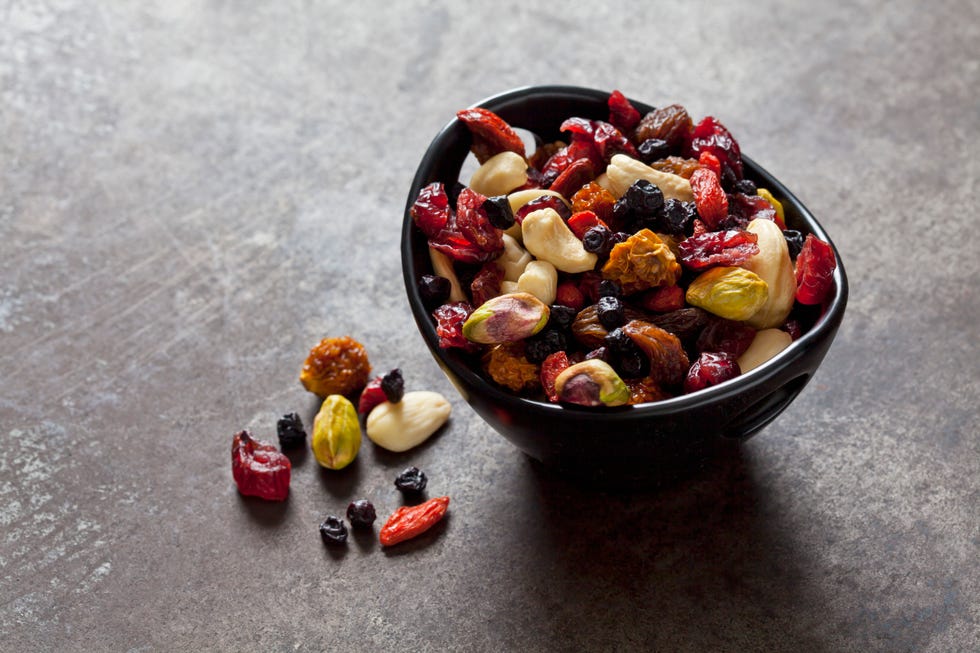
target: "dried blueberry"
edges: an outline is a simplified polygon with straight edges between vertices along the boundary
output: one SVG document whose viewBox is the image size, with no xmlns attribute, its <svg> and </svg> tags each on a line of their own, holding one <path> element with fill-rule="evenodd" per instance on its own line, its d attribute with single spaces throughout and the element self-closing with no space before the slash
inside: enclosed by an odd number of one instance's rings
<svg viewBox="0 0 980 653">
<path fill-rule="evenodd" d="M 285 414 L 277 421 L 277 432 L 280 445 L 280 449 L 285 450 L 301 446 L 305 443 L 307 435 L 301 420 L 298 414 L 296 412 Z"/>
<path fill-rule="evenodd" d="M 423 275 L 420 280 L 418 286 L 419 292 L 423 303 L 427 309 L 432 310 L 444 304 L 448 301 L 451 290 L 451 282 L 447 278 L 435 275 Z"/>
<path fill-rule="evenodd" d="M 612 296 L 599 297 L 597 304 L 597 316 L 601 325 L 608 330 L 615 329 L 622 326 L 625 322 L 625 309 L 623 303 L 618 297 Z"/>
<path fill-rule="evenodd" d="M 344 544 L 348 536 L 348 531 L 342 519 L 335 516 L 329 516 L 319 525 L 319 530 L 324 543 L 329 545 Z"/>
<path fill-rule="evenodd" d="M 525 357 L 532 363 L 538 364 L 544 361 L 550 354 L 567 349 L 567 340 L 564 334 L 559 331 L 552 329 L 546 329 L 546 330 L 532 337 L 525 340 Z"/>
<path fill-rule="evenodd" d="M 639 179 L 631 185 L 624 196 L 629 207 L 635 213 L 640 216 L 653 216 L 660 212 L 664 205 L 664 196 L 660 189 L 649 181 L 645 179 Z"/>
<path fill-rule="evenodd" d="M 601 257 L 605 257 L 611 249 L 609 241 L 609 237 L 611 233 L 608 228 L 598 225 L 588 229 L 583 237 L 583 247 L 588 252 L 594 253 Z"/>
<path fill-rule="evenodd" d="M 578 312 L 571 307 L 559 304 L 554 304 L 550 306 L 550 313 L 548 326 L 563 330 L 567 330 L 572 324 Z"/>
<path fill-rule="evenodd" d="M 482 205 L 482 209 L 486 214 L 491 224 L 498 229 L 507 229 L 515 224 L 515 218 L 509 202 L 506 195 L 487 197 Z"/>
<path fill-rule="evenodd" d="M 631 234 L 622 231 L 620 232 L 616 232 L 611 235 L 610 240 L 612 246 L 625 242 L 629 238 Z"/>
<path fill-rule="evenodd" d="M 696 210 L 693 203 L 685 203 L 675 199 L 670 199 L 665 202 L 662 214 L 662 223 L 664 230 L 673 235 L 681 235 L 687 233 L 689 228 L 693 226 L 693 220 L 696 216 Z"/>
<path fill-rule="evenodd" d="M 733 185 L 733 192 L 740 193 L 751 196 L 757 194 L 757 188 L 754 182 L 748 179 L 741 179 Z"/>
<path fill-rule="evenodd" d="M 635 347 L 633 350 L 619 354 L 613 364 L 613 366 L 620 374 L 623 378 L 640 378 L 646 376 L 649 372 L 649 368 L 650 364 L 649 359 L 644 353 Z"/>
<path fill-rule="evenodd" d="M 398 490 L 404 493 L 416 493 L 421 492 L 426 488 L 427 482 L 427 478 L 424 472 L 413 466 L 408 468 L 401 472 L 395 480 L 395 485 Z"/>
<path fill-rule="evenodd" d="M 664 140 L 653 138 L 644 140 L 639 146 L 638 149 L 641 159 L 645 163 L 649 163 L 669 156 L 670 152 L 670 145 Z"/>
<path fill-rule="evenodd" d="M 404 380 L 400 368 L 396 368 L 382 377 L 381 384 L 381 388 L 388 402 L 395 404 L 400 402 L 404 394 Z"/>
<path fill-rule="evenodd" d="M 370 528 L 376 519 L 376 511 L 372 503 L 367 500 L 357 500 L 349 504 L 346 514 L 353 528 L 363 527 Z"/>
<path fill-rule="evenodd" d="M 787 229 L 782 232 L 788 246 L 790 257 L 794 259 L 798 256 L 803 246 L 805 240 L 805 236 L 800 231 Z"/>
<path fill-rule="evenodd" d="M 604 345 L 612 354 L 617 355 L 621 353 L 631 351 L 635 346 L 632 340 L 621 327 L 608 332 L 604 339 Z"/>
<path fill-rule="evenodd" d="M 589 352 L 585 356 L 585 360 L 597 359 L 602 360 L 605 362 L 610 363 L 611 357 L 609 350 L 605 346 L 599 347 Z"/>
<path fill-rule="evenodd" d="M 612 280 L 604 279 L 600 281 L 598 288 L 598 293 L 599 297 L 615 297 L 622 298 L 622 290 L 619 284 Z"/>
</svg>

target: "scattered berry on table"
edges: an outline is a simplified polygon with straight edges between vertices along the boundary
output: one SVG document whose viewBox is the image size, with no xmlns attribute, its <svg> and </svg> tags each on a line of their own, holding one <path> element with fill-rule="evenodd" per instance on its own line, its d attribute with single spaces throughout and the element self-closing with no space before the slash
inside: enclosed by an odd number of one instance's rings
<svg viewBox="0 0 980 653">
<path fill-rule="evenodd" d="M 280 449 L 284 450 L 304 446 L 307 435 L 300 417 L 297 413 L 293 412 L 284 414 L 277 422 L 277 433 L 280 445 Z"/>
<path fill-rule="evenodd" d="M 273 444 L 253 439 L 248 431 L 243 430 L 234 435 L 232 450 L 232 469 L 233 477 L 241 494 L 276 501 L 285 500 L 288 496 L 291 473 L 291 462 L 286 456 L 277 450 Z"/>
<path fill-rule="evenodd" d="M 324 543 L 331 545 L 337 545 L 346 543 L 348 536 L 348 531 L 342 519 L 335 516 L 329 516 L 319 525 L 319 530 Z"/>
<path fill-rule="evenodd" d="M 381 384 L 381 388 L 387 400 L 391 403 L 399 403 L 404 395 L 404 380 L 400 369 L 396 368 L 382 377 Z"/>
<path fill-rule="evenodd" d="M 351 502 L 348 507 L 346 513 L 348 519 L 354 528 L 370 528 L 376 519 L 376 512 L 375 508 L 371 502 L 365 499 L 362 499 Z"/>
<path fill-rule="evenodd" d="M 394 482 L 397 489 L 404 493 L 419 493 L 425 490 L 427 483 L 427 477 L 419 468 L 412 466 L 402 471 L 396 478 Z"/>
</svg>

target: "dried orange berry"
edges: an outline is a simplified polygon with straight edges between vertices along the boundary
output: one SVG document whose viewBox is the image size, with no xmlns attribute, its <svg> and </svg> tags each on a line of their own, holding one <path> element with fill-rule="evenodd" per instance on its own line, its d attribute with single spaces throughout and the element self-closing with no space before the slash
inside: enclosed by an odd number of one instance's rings
<svg viewBox="0 0 980 653">
<path fill-rule="evenodd" d="M 675 156 L 670 156 L 665 158 L 648 163 L 649 167 L 659 171 L 677 175 L 689 180 L 691 176 L 700 166 L 698 159 L 692 159 Z"/>
<path fill-rule="evenodd" d="M 366 385 L 371 368 L 363 345 L 348 336 L 335 338 L 326 338 L 312 348 L 304 364 L 300 374 L 300 381 L 307 390 L 322 397 L 335 394 L 344 396 L 351 395 L 360 390 Z"/>
<path fill-rule="evenodd" d="M 659 401 L 670 398 L 672 395 L 662 390 L 655 380 L 648 376 L 637 379 L 625 379 L 624 381 L 630 392 L 630 398 L 628 403 L 631 405 Z"/>
<path fill-rule="evenodd" d="M 608 260 L 602 269 L 602 277 L 618 282 L 626 294 L 644 290 L 661 285 L 674 285 L 681 275 L 681 267 L 667 243 L 648 229 L 642 229 L 625 241 L 614 246 L 610 253 Z"/>
<path fill-rule="evenodd" d="M 606 189 L 593 181 L 581 187 L 572 197 L 572 210 L 574 214 L 583 211 L 592 211 L 602 222 L 607 222 L 612 216 L 616 198 Z"/>
<path fill-rule="evenodd" d="M 490 349 L 483 357 L 483 365 L 490 377 L 497 383 L 515 392 L 534 390 L 540 386 L 539 366 L 527 360 L 524 354 L 524 347 L 523 342 L 514 342 L 497 345 Z"/>
</svg>

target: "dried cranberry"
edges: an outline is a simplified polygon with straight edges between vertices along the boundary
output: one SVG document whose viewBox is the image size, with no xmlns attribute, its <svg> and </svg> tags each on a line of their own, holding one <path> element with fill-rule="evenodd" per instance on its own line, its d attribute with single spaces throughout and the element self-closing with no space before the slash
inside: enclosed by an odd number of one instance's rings
<svg viewBox="0 0 980 653">
<path fill-rule="evenodd" d="M 749 326 L 738 322 L 722 319 L 716 319 L 703 329 L 697 339 L 696 348 L 698 352 L 725 353 L 737 358 L 745 352 L 751 344 L 756 334 L 756 330 Z"/>
<path fill-rule="evenodd" d="M 450 217 L 449 201 L 442 183 L 435 182 L 422 188 L 410 211 L 413 220 L 428 238 L 434 238 L 440 231 L 446 227 Z"/>
<path fill-rule="evenodd" d="M 433 312 L 433 316 L 437 323 L 436 333 L 439 338 L 439 347 L 444 348 L 459 348 L 471 352 L 479 350 L 479 346 L 466 339 L 462 333 L 462 326 L 474 309 L 468 302 L 452 302 L 440 306 Z"/>
<path fill-rule="evenodd" d="M 570 366 L 569 360 L 565 351 L 556 351 L 545 358 L 541 365 L 540 377 L 542 386 L 549 401 L 556 403 L 558 402 L 558 395 L 555 389 L 555 380 L 559 374 Z"/>
<path fill-rule="evenodd" d="M 521 207 L 515 215 L 516 221 L 520 224 L 526 216 L 535 211 L 547 208 L 553 208 L 566 222 L 571 216 L 571 212 L 567 205 L 559 198 L 553 195 L 542 195 Z"/>
<path fill-rule="evenodd" d="M 641 119 L 641 115 L 638 111 L 620 91 L 615 90 L 611 93 L 607 102 L 609 110 L 609 122 L 625 133 L 629 133 L 634 129 Z"/>
<path fill-rule="evenodd" d="M 705 352 L 701 354 L 697 360 L 692 364 L 684 381 L 684 393 L 690 393 L 710 387 L 739 376 L 741 372 L 737 360 L 729 354 Z"/>
<path fill-rule="evenodd" d="M 460 193 L 457 204 L 456 224 L 462 236 L 484 251 L 500 253 L 503 248 L 503 244 L 501 231 L 493 226 L 482 206 L 487 198 L 471 189 L 467 188 Z"/>
<path fill-rule="evenodd" d="M 248 431 L 243 430 L 234 435 L 232 450 L 232 474 L 240 493 L 247 496 L 256 496 L 268 500 L 281 501 L 288 497 L 291 470 L 290 460 L 270 443 L 253 439 Z"/>
<path fill-rule="evenodd" d="M 373 408 L 387 400 L 386 395 L 382 388 L 383 375 L 379 375 L 370 381 L 361 393 L 358 404 L 358 413 L 366 415 L 370 413 Z"/>
<path fill-rule="evenodd" d="M 549 188 L 565 197 L 572 197 L 581 187 L 595 178 L 595 170 L 592 163 L 586 157 L 575 161 L 566 168 L 554 181 Z"/>
<path fill-rule="evenodd" d="M 728 216 L 728 203 L 726 195 L 720 184 L 718 176 L 712 171 L 706 168 L 700 168 L 692 174 L 690 181 L 698 214 L 710 230 L 714 230 Z"/>
<path fill-rule="evenodd" d="M 761 196 L 735 193 L 730 196 L 730 209 L 732 213 L 743 219 L 740 221 L 746 224 L 750 221 L 756 219 L 767 219 L 776 222 L 781 229 L 785 229 L 785 225 L 779 217 L 773 206 Z"/>
<path fill-rule="evenodd" d="M 602 121 L 585 119 L 576 117 L 565 120 L 560 127 L 561 131 L 571 131 L 573 144 L 582 143 L 590 145 L 599 158 L 601 163 L 595 167 L 600 168 L 602 163 L 607 163 L 616 154 L 622 153 L 634 158 L 639 158 L 636 149 L 624 134 L 612 124 Z M 597 163 L 593 159 L 593 164 Z"/>
<path fill-rule="evenodd" d="M 817 238 L 812 234 L 808 234 L 801 251 L 796 261 L 796 273 L 797 285 L 796 300 L 800 303 L 806 305 L 814 305 L 823 303 L 830 293 L 833 286 L 833 273 L 836 267 L 836 261 L 833 250 L 829 244 Z"/>
<path fill-rule="evenodd" d="M 471 149 L 478 160 L 481 164 L 493 156 L 501 152 L 511 151 L 525 157 L 525 150 L 523 142 L 520 137 L 504 120 L 494 113 L 484 108 L 475 107 L 457 112 L 456 117 L 465 124 L 471 133 L 473 138 Z"/>
<path fill-rule="evenodd" d="M 485 264 L 473 279 L 470 285 L 471 294 L 474 306 L 479 306 L 491 299 L 501 294 L 501 288 L 505 273 L 502 267 L 492 261 Z"/>
<path fill-rule="evenodd" d="M 708 116 L 698 123 L 692 131 L 687 150 L 687 155 L 697 159 L 702 152 L 709 152 L 717 157 L 723 168 L 727 167 L 731 169 L 736 181 L 743 178 L 743 169 L 739 145 L 726 128 L 718 121 L 714 117 Z"/>
<path fill-rule="evenodd" d="M 679 260 L 686 269 L 698 271 L 719 265 L 728 266 L 738 266 L 760 252 L 757 244 L 758 236 L 750 231 L 730 230 L 728 231 L 709 232 L 698 236 L 692 236 L 678 244 Z"/>
</svg>

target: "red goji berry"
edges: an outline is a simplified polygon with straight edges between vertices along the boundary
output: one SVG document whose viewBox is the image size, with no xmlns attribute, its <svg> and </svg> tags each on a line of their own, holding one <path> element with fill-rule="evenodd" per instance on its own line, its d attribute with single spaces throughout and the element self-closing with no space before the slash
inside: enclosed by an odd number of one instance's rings
<svg viewBox="0 0 980 653">
<path fill-rule="evenodd" d="M 458 111 L 456 115 L 467 127 L 471 133 L 473 138 L 471 150 L 481 164 L 498 153 L 506 151 L 512 151 L 524 157 L 525 151 L 524 144 L 519 135 L 501 117 L 486 109 L 477 107 Z"/>
<path fill-rule="evenodd" d="M 558 394 L 555 387 L 555 381 L 559 374 L 570 366 L 570 362 L 565 351 L 559 351 L 548 355 L 541 364 L 540 378 L 542 386 L 549 401 L 554 403 L 558 403 Z"/>
<path fill-rule="evenodd" d="M 685 305 L 685 292 L 682 287 L 675 285 L 669 285 L 667 286 L 662 286 L 646 291 L 639 296 L 637 302 L 641 307 L 654 312 L 666 313 L 683 308 Z"/>
<path fill-rule="evenodd" d="M 575 281 L 566 281 L 561 283 L 557 286 L 555 303 L 573 308 L 577 311 L 581 310 L 585 304 L 585 297 L 579 289 Z"/>
<path fill-rule="evenodd" d="M 707 151 L 702 151 L 698 160 L 699 165 L 707 168 L 713 171 L 716 175 L 721 176 L 721 165 L 719 159 L 711 153 Z"/>
<path fill-rule="evenodd" d="M 706 168 L 700 168 L 691 175 L 690 182 L 698 214 L 710 230 L 714 230 L 728 216 L 728 203 L 726 195 L 721 186 L 718 175 Z"/>
<path fill-rule="evenodd" d="M 276 501 L 285 500 L 288 496 L 291 471 L 291 461 L 271 443 L 253 439 L 247 430 L 234 435 L 232 450 L 232 469 L 233 477 L 241 494 Z"/>
<path fill-rule="evenodd" d="M 589 210 L 576 212 L 568 219 L 567 223 L 571 231 L 581 240 L 589 229 L 597 226 L 608 227 L 593 211 Z"/>
<path fill-rule="evenodd" d="M 403 506 L 397 509 L 389 518 L 380 531 L 379 536 L 380 543 L 384 546 L 391 546 L 413 538 L 428 530 L 442 519 L 447 511 L 450 500 L 448 496 L 434 498 L 415 506 Z"/>
<path fill-rule="evenodd" d="M 796 273 L 797 285 L 796 300 L 802 304 L 813 305 L 823 303 L 832 289 L 833 283 L 833 273 L 836 267 L 836 261 L 833 250 L 829 244 L 817 238 L 809 233 L 806 238 L 802 249 L 796 261 Z"/>
<path fill-rule="evenodd" d="M 609 122 L 625 133 L 630 133 L 641 120 L 641 114 L 619 90 L 615 90 L 611 93 L 607 102 L 609 109 Z"/>
</svg>

